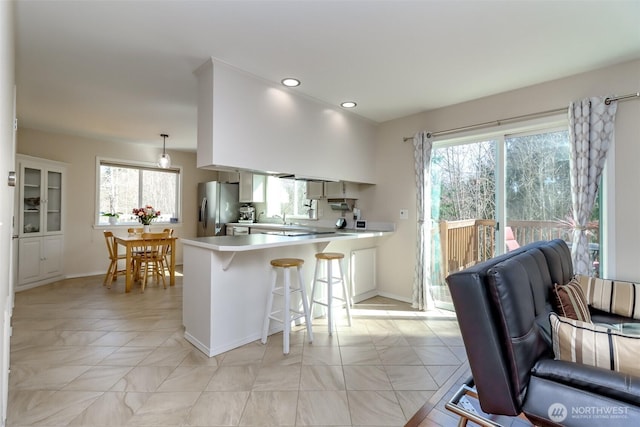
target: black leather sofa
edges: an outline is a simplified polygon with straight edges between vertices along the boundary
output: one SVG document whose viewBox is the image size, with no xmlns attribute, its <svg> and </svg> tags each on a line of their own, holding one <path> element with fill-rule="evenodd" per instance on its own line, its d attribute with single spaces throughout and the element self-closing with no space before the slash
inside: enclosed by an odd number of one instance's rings
<svg viewBox="0 0 640 427">
<path fill-rule="evenodd" d="M 450 290 L 473 378 L 482 410 L 490 414 L 514 416 L 523 413 L 536 425 L 597 426 L 640 426 L 640 378 L 576 363 L 554 360 L 548 316 L 552 309 L 551 292 L 554 283 L 565 284 L 574 276 L 570 252 L 564 240 L 554 240 L 547 242 L 536 242 L 451 275 L 446 278 Z M 593 313 L 592 321 L 607 323 L 634 322 L 629 319 L 605 313 Z"/>
</svg>

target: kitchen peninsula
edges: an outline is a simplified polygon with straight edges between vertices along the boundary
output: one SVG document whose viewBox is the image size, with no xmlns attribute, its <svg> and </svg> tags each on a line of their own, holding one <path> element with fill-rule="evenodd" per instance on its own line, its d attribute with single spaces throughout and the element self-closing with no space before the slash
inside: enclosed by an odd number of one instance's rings
<svg viewBox="0 0 640 427">
<path fill-rule="evenodd" d="M 271 276 L 270 259 L 283 257 L 292 257 L 304 259 L 303 276 L 306 285 L 311 284 L 315 262 L 315 253 L 327 250 L 341 252 L 347 257 L 352 250 L 377 246 L 377 240 L 392 233 L 388 231 L 366 231 L 340 230 L 332 233 L 296 235 L 252 234 L 236 236 L 199 237 L 181 239 L 184 248 L 183 275 L 183 323 L 185 327 L 185 338 L 200 350 L 210 357 L 254 341 L 260 338 Z M 270 334 L 281 331 L 281 325 L 273 325 L 279 329 L 271 328 Z M 350 267 L 345 265 L 345 275 Z"/>
</svg>

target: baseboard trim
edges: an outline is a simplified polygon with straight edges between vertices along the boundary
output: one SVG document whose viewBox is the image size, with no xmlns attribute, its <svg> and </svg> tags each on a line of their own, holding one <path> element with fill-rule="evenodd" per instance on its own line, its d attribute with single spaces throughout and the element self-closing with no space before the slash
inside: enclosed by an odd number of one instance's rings
<svg viewBox="0 0 640 427">
<path fill-rule="evenodd" d="M 16 285 L 14 289 L 16 293 L 19 292 L 31 289 L 53 283 L 57 281 L 64 280 L 65 278 L 63 275 L 52 277 L 29 283 L 22 285 Z"/>
<path fill-rule="evenodd" d="M 409 298 L 401 296 L 391 293 L 382 291 L 378 291 L 377 294 L 379 296 L 385 297 L 393 299 L 407 303 L 411 304 L 412 303 L 411 298 Z"/>
</svg>

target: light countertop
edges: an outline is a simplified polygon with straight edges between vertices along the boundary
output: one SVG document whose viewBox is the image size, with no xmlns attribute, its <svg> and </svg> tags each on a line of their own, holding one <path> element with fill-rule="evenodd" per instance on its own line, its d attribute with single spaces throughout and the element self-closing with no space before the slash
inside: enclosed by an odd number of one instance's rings
<svg viewBox="0 0 640 427">
<path fill-rule="evenodd" d="M 380 237 L 393 233 L 389 231 L 359 230 L 335 230 L 330 234 L 318 234 L 299 236 L 291 236 L 263 234 L 253 234 L 234 236 L 221 236 L 186 238 L 180 238 L 183 245 L 199 247 L 211 250 L 226 252 L 237 252 L 279 247 L 309 244 L 316 243 L 326 243 L 341 240 L 348 240 L 364 238 Z M 309 230 L 308 226 L 302 229 Z"/>
</svg>

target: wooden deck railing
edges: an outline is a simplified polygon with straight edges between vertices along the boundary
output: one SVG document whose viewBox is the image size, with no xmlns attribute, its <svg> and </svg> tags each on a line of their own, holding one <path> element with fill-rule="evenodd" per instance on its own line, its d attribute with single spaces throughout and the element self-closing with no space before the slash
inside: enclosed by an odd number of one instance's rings
<svg viewBox="0 0 640 427">
<path fill-rule="evenodd" d="M 489 220 L 482 220 L 470 219 L 472 220 L 448 221 L 440 221 L 440 237 L 442 258 L 444 262 L 443 268 L 444 278 L 450 272 L 457 271 L 475 264 L 480 261 L 491 258 L 495 255 L 494 239 L 495 225 L 495 221 Z"/>
<path fill-rule="evenodd" d="M 514 233 L 516 239 L 520 245 L 524 245 L 530 243 L 541 240 L 550 240 L 558 238 L 562 239 L 568 242 L 572 241 L 572 233 L 571 229 L 559 225 L 558 222 L 552 221 L 510 221 L 507 225 L 511 227 Z"/>
<path fill-rule="evenodd" d="M 495 245 L 495 220 L 471 219 L 470 220 L 448 221 L 440 221 L 438 226 L 440 242 L 442 264 L 440 270 L 443 280 L 449 273 L 466 268 L 477 263 L 494 257 L 497 253 Z M 572 237 L 570 230 L 555 221 L 511 221 L 506 225 L 512 228 L 516 240 L 521 246 L 536 241 L 560 238 L 570 243 Z"/>
</svg>

